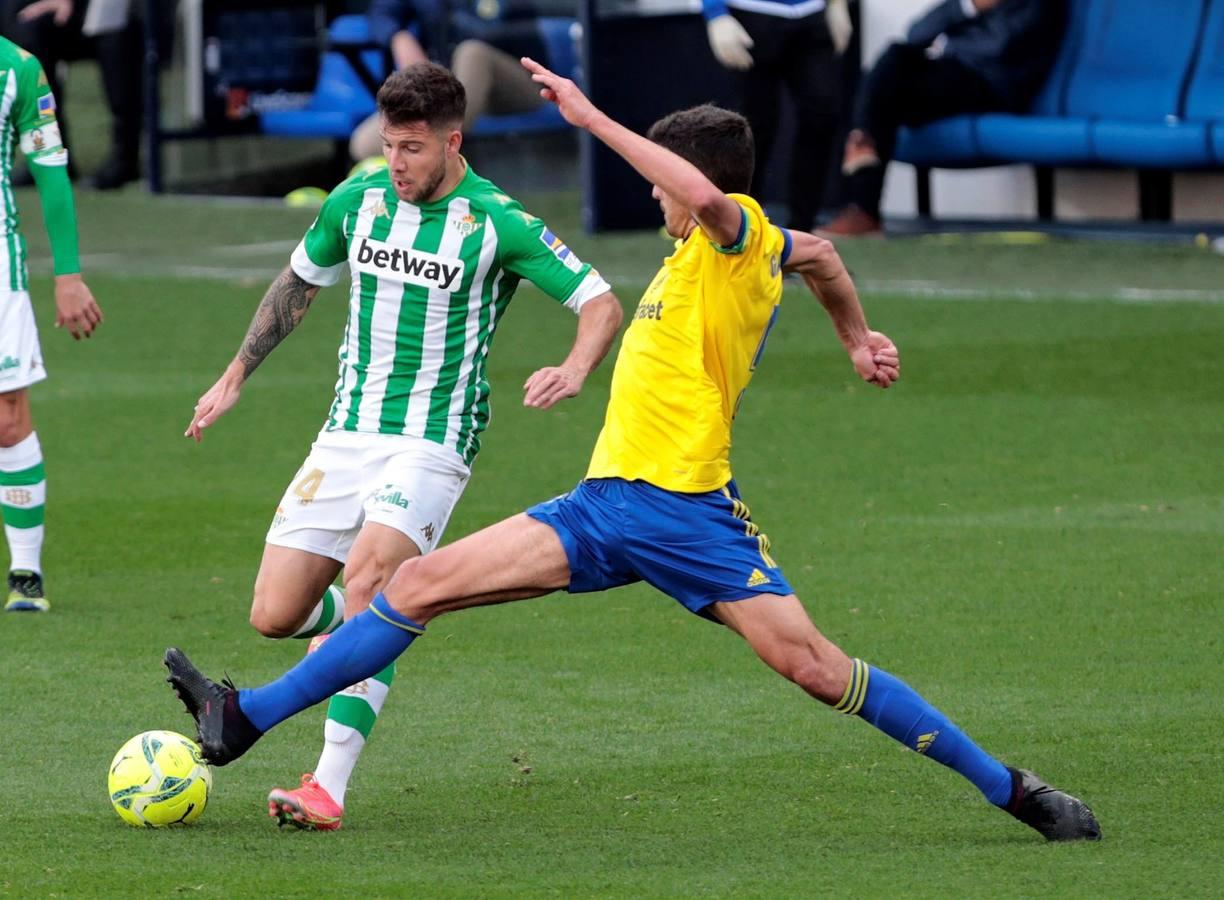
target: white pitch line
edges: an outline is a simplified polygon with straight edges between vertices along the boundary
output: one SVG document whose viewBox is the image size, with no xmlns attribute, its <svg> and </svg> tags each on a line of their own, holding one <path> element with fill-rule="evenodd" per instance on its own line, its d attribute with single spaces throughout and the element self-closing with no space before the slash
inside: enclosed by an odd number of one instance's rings
<svg viewBox="0 0 1224 900">
<path fill-rule="evenodd" d="M 1051 302 L 1106 302 L 1126 304 L 1166 303 L 1173 302 L 1215 304 L 1224 303 L 1224 291 L 1189 289 L 1153 289 L 1134 287 L 1109 287 L 1097 291 L 1044 289 L 951 287 L 934 282 L 906 280 L 864 280 L 857 283 L 862 293 L 899 295 L 921 299 L 986 301 Z"/>
<path fill-rule="evenodd" d="M 237 268 L 233 267 L 214 267 L 199 265 L 170 265 L 161 270 L 159 274 L 189 278 L 207 278 L 217 280 L 232 280 L 271 279 L 281 270 L 277 267 L 268 268 L 262 267 Z"/>
<path fill-rule="evenodd" d="M 259 243 L 232 245 L 224 245 L 205 248 L 210 253 L 226 256 L 255 256 L 265 254 L 283 254 L 287 257 L 296 247 L 300 240 L 279 240 Z"/>
<path fill-rule="evenodd" d="M 1224 290 L 1147 288 L 1124 286 L 1104 287 L 1099 290 L 1069 290 L 956 286 L 944 285 L 937 281 L 913 279 L 864 279 L 857 282 L 860 292 L 866 294 L 903 296 L 916 299 L 955 300 L 977 302 L 1054 302 L 1136 304 L 1182 303 L 1214 305 L 1224 304 Z M 85 254 L 82 259 L 85 269 L 113 274 L 126 272 L 136 276 L 169 276 L 223 280 L 271 279 L 284 267 L 282 262 L 246 267 L 150 263 L 150 258 L 115 252 Z M 298 245 L 297 240 L 281 240 L 251 244 L 231 245 L 206 248 L 211 253 L 230 256 L 287 255 Z M 31 270 L 39 274 L 50 274 L 50 259 L 30 263 Z M 612 277 L 613 283 L 638 281 L 641 276 L 620 274 Z"/>
</svg>

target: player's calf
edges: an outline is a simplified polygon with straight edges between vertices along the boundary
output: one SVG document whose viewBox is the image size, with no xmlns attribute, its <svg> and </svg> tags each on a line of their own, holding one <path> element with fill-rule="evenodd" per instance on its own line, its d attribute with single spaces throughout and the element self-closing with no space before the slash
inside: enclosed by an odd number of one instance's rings
<svg viewBox="0 0 1224 900">
<path fill-rule="evenodd" d="M 399 567 L 382 593 L 396 612 L 424 626 L 433 618 L 445 611 L 447 573 L 444 554 L 436 552 L 429 555 L 407 559 Z"/>
<path fill-rule="evenodd" d="M 830 706 L 835 705 L 843 695 L 848 681 L 849 660 L 845 666 L 839 665 L 840 660 L 831 660 L 818 657 L 811 653 L 806 653 L 792 663 L 784 675 L 811 696 Z"/>
</svg>

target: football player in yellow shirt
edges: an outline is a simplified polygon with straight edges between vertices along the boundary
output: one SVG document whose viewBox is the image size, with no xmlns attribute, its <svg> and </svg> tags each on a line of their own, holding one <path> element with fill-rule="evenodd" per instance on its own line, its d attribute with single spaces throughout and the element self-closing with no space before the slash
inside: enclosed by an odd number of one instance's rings
<svg viewBox="0 0 1224 900">
<path fill-rule="evenodd" d="M 571 124 L 589 130 L 650 181 L 677 249 L 656 275 L 632 317 L 616 362 L 606 418 L 586 477 L 574 490 L 403 565 L 366 611 L 348 620 L 324 646 L 273 683 L 247 691 L 206 679 L 177 648 L 165 654 L 171 682 L 196 721 L 205 757 L 221 766 L 241 756 L 269 727 L 383 668 L 405 650 L 433 618 L 451 611 L 533 597 L 563 589 L 577 594 L 645 581 L 676 599 L 691 611 L 737 631 L 768 666 L 836 710 L 861 717 L 891 737 L 964 775 L 992 802 L 1051 840 L 1099 839 L 1100 829 L 1088 806 L 1026 771 L 1007 767 L 985 752 L 905 682 L 846 654 L 818 631 L 770 554 L 770 547 L 739 495 L 728 464 L 732 419 L 761 353 L 781 296 L 783 271 L 797 271 L 827 311 L 856 371 L 867 382 L 887 389 L 899 376 L 899 351 L 885 335 L 869 329 L 848 272 L 830 244 L 810 234 L 773 227 L 746 191 L 753 171 L 752 134 L 743 116 L 708 105 L 668 115 L 641 137 L 600 113 L 573 83 L 526 59 L 522 62 Z"/>
</svg>

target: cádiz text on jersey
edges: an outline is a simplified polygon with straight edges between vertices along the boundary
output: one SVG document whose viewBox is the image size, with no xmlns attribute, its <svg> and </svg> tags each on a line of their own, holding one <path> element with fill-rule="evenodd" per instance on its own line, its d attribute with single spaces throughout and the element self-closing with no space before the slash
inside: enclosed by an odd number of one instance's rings
<svg viewBox="0 0 1224 900">
<path fill-rule="evenodd" d="M 425 251 L 395 247 L 384 242 L 363 237 L 351 257 L 353 268 L 360 272 L 378 277 L 396 279 L 424 287 L 450 291 L 456 288 L 463 278 L 464 266 L 462 259 L 444 257 Z"/>
</svg>

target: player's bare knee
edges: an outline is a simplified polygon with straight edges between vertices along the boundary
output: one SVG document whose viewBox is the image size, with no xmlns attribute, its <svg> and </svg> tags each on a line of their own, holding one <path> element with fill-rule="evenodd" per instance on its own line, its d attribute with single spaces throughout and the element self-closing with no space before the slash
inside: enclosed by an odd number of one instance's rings
<svg viewBox="0 0 1224 900">
<path fill-rule="evenodd" d="M 12 447 L 20 443 L 24 436 L 20 434 L 21 429 L 18 423 L 10 417 L 6 417 L 0 414 L 0 447 Z"/>
<path fill-rule="evenodd" d="M 22 402 L 19 392 L 11 392 L 0 395 L 0 447 L 14 447 L 27 437 L 31 430 L 31 424 Z"/>
<path fill-rule="evenodd" d="M 252 605 L 249 619 L 251 626 L 261 634 L 267 637 L 277 639 L 291 637 L 302 623 L 289 621 L 288 617 L 257 602 Z"/>
<path fill-rule="evenodd" d="M 812 654 L 805 654 L 792 662 L 788 669 L 784 674 L 811 696 L 827 704 L 837 703 L 844 692 L 844 679 L 834 666 Z"/>
<path fill-rule="evenodd" d="M 408 559 L 399 567 L 384 593 L 395 610 L 420 624 L 424 624 L 438 613 L 437 603 L 441 599 L 438 589 L 444 577 L 444 570 L 435 560 L 435 556 L 430 555 Z"/>
<path fill-rule="evenodd" d="M 306 618 L 301 615 L 294 616 L 273 598 L 264 594 L 256 585 L 255 598 L 251 602 L 251 627 L 267 638 L 291 638 Z"/>
<path fill-rule="evenodd" d="M 412 616 L 405 610 L 413 605 L 417 595 L 424 583 L 426 572 L 422 570 L 426 557 L 414 557 L 404 561 L 397 569 L 384 590 L 384 594 L 394 609 L 406 615 Z"/>
</svg>

